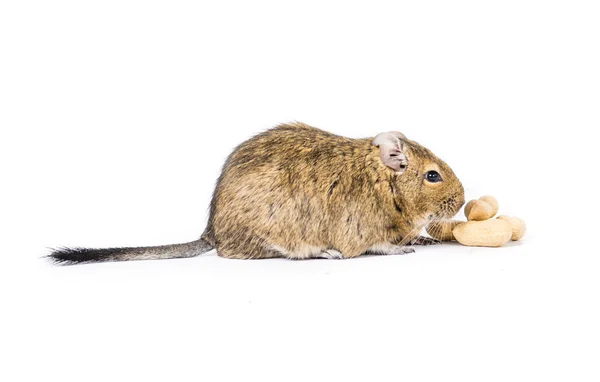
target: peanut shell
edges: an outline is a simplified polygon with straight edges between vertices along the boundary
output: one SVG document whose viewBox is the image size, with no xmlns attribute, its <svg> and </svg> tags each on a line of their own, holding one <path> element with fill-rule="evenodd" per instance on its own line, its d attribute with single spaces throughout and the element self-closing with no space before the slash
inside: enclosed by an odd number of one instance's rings
<svg viewBox="0 0 600 382">
<path fill-rule="evenodd" d="M 491 220 L 479 221 L 470 221 L 460 224 L 456 227 L 452 231 L 455 238 L 458 242 L 464 245 L 470 246 L 499 247 L 511 240 L 513 231 L 510 224 L 506 221 L 501 219 L 489 219 Z"/>
<path fill-rule="evenodd" d="M 465 222 L 453 220 L 448 220 L 446 221 L 440 221 L 429 224 L 426 228 L 426 232 L 431 236 L 436 239 L 443 241 L 448 241 L 455 240 L 452 231 L 456 226 Z"/>
<path fill-rule="evenodd" d="M 524 235 L 526 230 L 526 226 L 525 221 L 521 219 L 516 217 L 503 215 L 501 215 L 496 218 L 498 219 L 506 221 L 510 224 L 512 231 L 512 235 L 511 239 L 514 241 L 519 241 Z"/>
</svg>

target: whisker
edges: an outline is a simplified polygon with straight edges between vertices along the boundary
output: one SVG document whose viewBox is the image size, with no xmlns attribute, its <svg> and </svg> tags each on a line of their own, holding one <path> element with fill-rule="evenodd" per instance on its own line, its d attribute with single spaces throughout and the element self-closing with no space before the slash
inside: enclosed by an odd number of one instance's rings
<svg viewBox="0 0 600 382">
<path fill-rule="evenodd" d="M 413 237 L 416 233 L 420 233 L 423 228 L 430 224 L 431 220 L 431 219 L 428 218 L 424 223 L 413 228 L 402 240 L 399 245 L 401 246 L 405 246 L 411 241 Z"/>
</svg>

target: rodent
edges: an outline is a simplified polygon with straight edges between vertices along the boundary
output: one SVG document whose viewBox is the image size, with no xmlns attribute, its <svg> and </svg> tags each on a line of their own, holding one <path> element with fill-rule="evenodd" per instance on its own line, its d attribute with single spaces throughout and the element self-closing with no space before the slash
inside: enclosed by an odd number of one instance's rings
<svg viewBox="0 0 600 382">
<path fill-rule="evenodd" d="M 83 248 L 61 248 L 48 255 L 52 260 L 63 263 L 179 258 L 196 256 L 214 248 L 221 257 L 240 259 L 258 259 L 280 257 L 295 259 L 322 258 L 351 258 L 366 254 L 401 254 L 415 251 L 406 244 L 432 244 L 438 241 L 418 236 L 421 229 L 432 221 L 453 217 L 464 203 L 464 191 L 461 183 L 449 166 L 424 147 L 397 132 L 382 133 L 373 138 L 353 139 L 335 135 L 299 122 L 280 125 L 257 135 L 238 146 L 227 159 L 216 185 L 211 203 L 208 224 L 200 239 L 189 243 L 152 247 L 95 249 Z"/>
</svg>

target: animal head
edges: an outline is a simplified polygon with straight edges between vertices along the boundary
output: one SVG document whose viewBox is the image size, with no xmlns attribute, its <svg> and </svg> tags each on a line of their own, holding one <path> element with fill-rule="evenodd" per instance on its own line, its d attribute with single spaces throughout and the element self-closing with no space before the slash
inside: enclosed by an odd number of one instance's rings
<svg viewBox="0 0 600 382">
<path fill-rule="evenodd" d="M 421 216 L 424 222 L 438 219 L 451 218 L 456 214 L 464 203 L 464 190 L 461 183 L 448 165 L 436 156 L 429 150 L 415 142 L 407 139 L 404 135 L 398 132 L 379 133 L 372 141 L 372 145 L 379 147 L 379 156 L 383 165 L 387 167 L 386 171 L 391 174 L 390 181 L 391 191 L 394 195 L 394 199 L 401 210 L 406 210 L 412 216 Z"/>
</svg>

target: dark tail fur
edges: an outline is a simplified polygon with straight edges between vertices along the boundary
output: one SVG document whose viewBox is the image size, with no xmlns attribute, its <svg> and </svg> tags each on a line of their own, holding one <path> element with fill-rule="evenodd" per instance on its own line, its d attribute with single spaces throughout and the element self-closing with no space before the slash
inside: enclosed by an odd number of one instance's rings
<svg viewBox="0 0 600 382">
<path fill-rule="evenodd" d="M 194 257 L 209 251 L 214 248 L 211 244 L 202 239 L 187 243 L 161 246 L 149 247 L 109 248 L 102 249 L 86 248 L 63 248 L 55 250 L 47 257 L 59 264 L 72 264 L 113 261 L 148 260 L 183 258 Z"/>
</svg>

